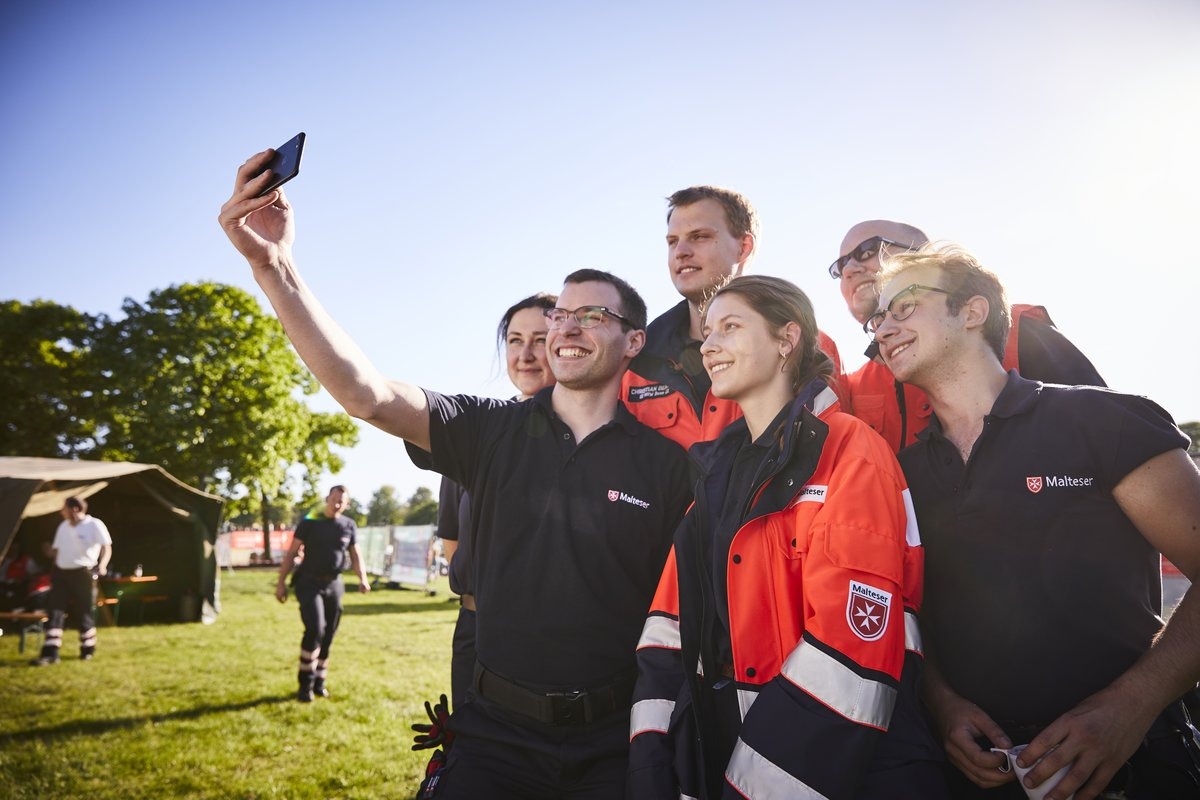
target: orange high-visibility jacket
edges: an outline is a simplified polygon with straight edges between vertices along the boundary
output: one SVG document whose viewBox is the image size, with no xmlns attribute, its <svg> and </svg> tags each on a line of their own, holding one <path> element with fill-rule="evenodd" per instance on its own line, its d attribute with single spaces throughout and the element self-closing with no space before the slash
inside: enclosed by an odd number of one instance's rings
<svg viewBox="0 0 1200 800">
<path fill-rule="evenodd" d="M 716 649 L 704 629 L 704 582 L 713 578 L 701 565 L 704 539 L 712 540 L 710 506 L 721 501 L 731 465 L 745 428 L 738 422 L 715 443 L 693 447 L 692 454 L 711 468 L 698 485 L 696 502 L 679 529 L 638 647 L 639 676 L 631 719 L 630 788 L 639 797 L 713 796 L 718 791 L 737 797 L 848 797 L 873 760 L 901 693 L 907 693 L 906 707 L 915 709 L 920 642 L 915 616 L 921 601 L 923 554 L 904 476 L 887 444 L 865 424 L 826 403 L 819 417 L 805 408 L 793 409 L 774 472 L 756 489 L 754 503 L 725 555 L 733 665 L 714 664 Z M 732 757 L 722 766 L 725 788 L 714 788 L 713 764 L 702 765 L 707 721 L 694 698 L 721 679 L 731 665 L 743 722 Z M 913 743 L 908 752 L 926 750 L 936 760 L 936 746 L 917 722 L 925 741 Z"/>
</svg>

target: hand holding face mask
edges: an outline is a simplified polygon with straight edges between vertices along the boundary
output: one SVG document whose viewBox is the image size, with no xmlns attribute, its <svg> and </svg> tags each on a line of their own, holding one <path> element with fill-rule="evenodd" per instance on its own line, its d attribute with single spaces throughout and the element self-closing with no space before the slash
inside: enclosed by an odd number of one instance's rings
<svg viewBox="0 0 1200 800">
<path fill-rule="evenodd" d="M 991 748 L 993 752 L 1006 756 L 1008 763 L 1000 768 L 1002 772 L 1014 771 L 1018 777 L 1018 781 L 1028 797 L 1032 800 L 1043 800 L 1050 791 L 1057 785 L 1070 769 L 1071 765 L 1065 766 L 1056 773 L 1041 783 L 1038 787 L 1032 789 L 1024 785 L 1024 778 L 1035 767 L 1038 762 L 1026 768 L 1020 767 L 1017 763 L 1017 758 L 1027 745 L 1018 745 L 1009 749 Z M 1075 797 L 1073 792 L 1066 800 L 1071 800 Z"/>
</svg>

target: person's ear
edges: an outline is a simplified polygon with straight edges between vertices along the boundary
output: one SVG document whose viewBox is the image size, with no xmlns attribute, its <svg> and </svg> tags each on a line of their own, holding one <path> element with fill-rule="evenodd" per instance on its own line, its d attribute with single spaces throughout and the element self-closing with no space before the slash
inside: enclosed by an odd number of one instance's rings
<svg viewBox="0 0 1200 800">
<path fill-rule="evenodd" d="M 982 327 L 989 318 L 990 310 L 990 303 L 986 298 L 980 295 L 975 295 L 965 302 L 960 312 L 963 316 L 964 326 L 968 329 Z"/>
<path fill-rule="evenodd" d="M 627 347 L 625 353 L 626 357 L 632 360 L 643 348 L 645 344 L 645 330 L 633 330 L 628 332 L 627 337 Z"/>
<path fill-rule="evenodd" d="M 780 356 L 785 359 L 789 357 L 800 345 L 802 340 L 802 333 L 799 325 L 793 321 L 789 321 L 779 332 L 780 341 L 779 346 Z"/>
<path fill-rule="evenodd" d="M 739 275 L 743 273 L 747 264 L 754 252 L 756 245 L 756 240 L 754 234 L 748 232 L 741 237 L 741 244 L 737 261 L 738 267 L 735 274 Z"/>
</svg>

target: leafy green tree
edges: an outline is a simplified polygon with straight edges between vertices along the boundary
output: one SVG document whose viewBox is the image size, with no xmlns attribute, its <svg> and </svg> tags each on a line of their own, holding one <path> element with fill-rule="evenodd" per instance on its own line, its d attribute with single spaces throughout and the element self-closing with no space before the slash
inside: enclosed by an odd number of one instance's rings
<svg viewBox="0 0 1200 800">
<path fill-rule="evenodd" d="M 1196 421 L 1182 423 L 1180 426 L 1181 430 L 1190 437 L 1191 443 L 1189 450 L 1189 454 L 1194 455 L 1200 455 L 1200 422 Z"/>
<path fill-rule="evenodd" d="M 70 457 L 86 454 L 95 446 L 94 394 L 100 379 L 92 365 L 91 350 L 98 319 L 69 307 L 42 300 L 26 304 L 16 301 L 0 302 L 0 423 L 0 456 Z"/>
<path fill-rule="evenodd" d="M 398 525 L 403 524 L 404 515 L 407 509 L 397 495 L 395 487 L 390 485 L 382 485 L 373 495 L 368 506 L 367 515 L 369 525 Z"/>
<path fill-rule="evenodd" d="M 175 285 L 152 293 L 144 304 L 128 299 L 122 304 L 124 319 L 103 325 L 94 347 L 97 362 L 103 365 L 100 421 L 107 431 L 97 455 L 106 459 L 156 462 L 185 482 L 231 498 L 246 492 L 262 513 L 265 541 L 271 524 L 281 522 L 291 501 L 279 502 L 290 466 L 302 466 L 307 484 L 315 484 L 324 469 L 340 469 L 341 461 L 330 445 L 354 446 L 358 430 L 346 415 L 312 412 L 300 397 L 317 392 L 319 386 L 294 353 L 276 318 L 264 312 L 252 295 L 237 287 L 214 283 Z"/>
<path fill-rule="evenodd" d="M 419 487 L 409 499 L 406 504 L 406 508 L 402 521 L 402 525 L 417 525 L 432 524 L 436 522 L 438 510 L 438 504 L 437 499 L 433 497 L 432 491 L 426 487 Z"/>
<path fill-rule="evenodd" d="M 360 501 L 352 495 L 350 499 L 342 513 L 353 520 L 357 526 L 361 527 L 368 524 L 368 519 L 367 514 L 364 510 Z"/>
</svg>

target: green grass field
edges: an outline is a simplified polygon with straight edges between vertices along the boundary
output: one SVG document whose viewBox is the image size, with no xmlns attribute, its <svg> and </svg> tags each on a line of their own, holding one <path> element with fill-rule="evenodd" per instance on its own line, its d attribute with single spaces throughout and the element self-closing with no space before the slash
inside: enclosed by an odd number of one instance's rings
<svg viewBox="0 0 1200 800">
<path fill-rule="evenodd" d="M 283 606 L 273 598 L 274 571 L 221 572 L 222 611 L 216 623 L 101 627 L 96 659 L 79 662 L 76 631 L 65 633 L 62 664 L 38 669 L 27 664 L 37 653 L 36 639 L 19 655 L 15 633 L 0 637 L 0 795 L 11 798 L 409 798 L 416 792 L 428 753 L 411 751 L 411 723 L 424 720 L 423 702 L 449 690 L 450 642 L 458 607 L 442 578 L 435 594 L 381 588 L 364 596 L 348 590 L 342 623 L 333 647 L 328 684 L 333 697 L 304 705 L 295 701 L 297 658 L 302 627 L 293 597 Z"/>
</svg>

